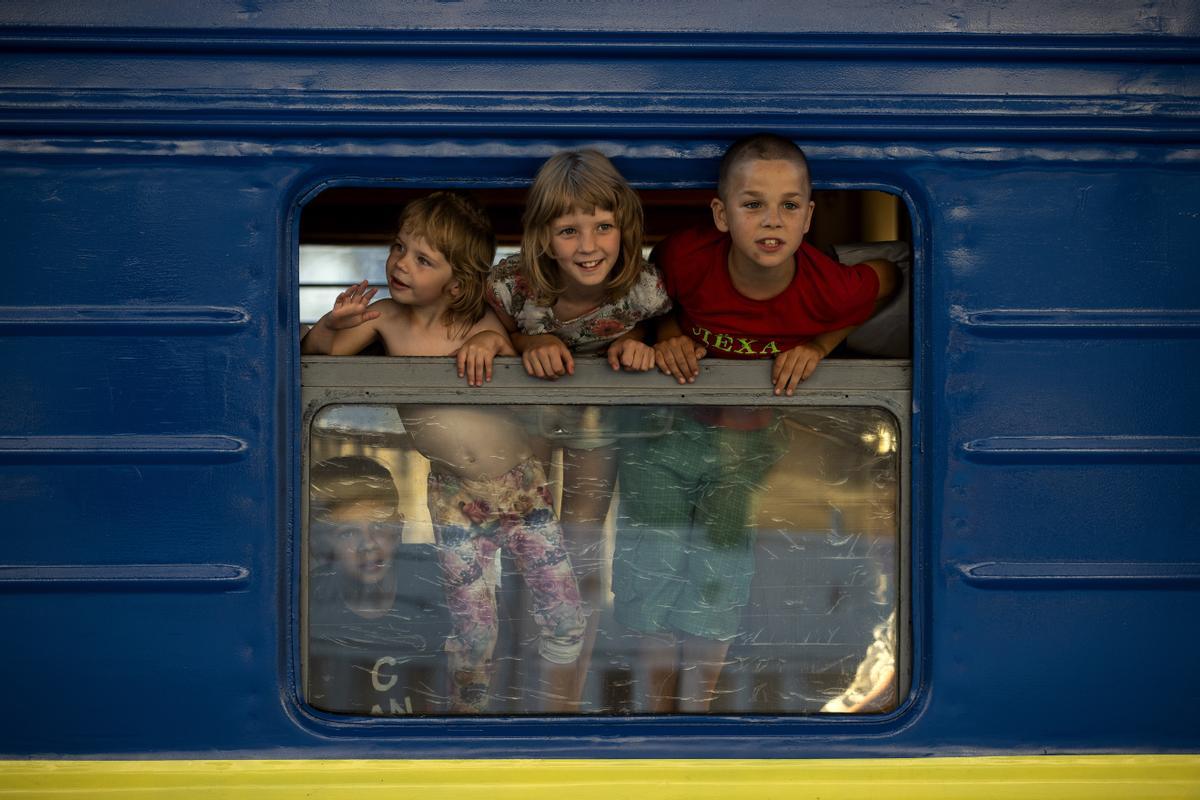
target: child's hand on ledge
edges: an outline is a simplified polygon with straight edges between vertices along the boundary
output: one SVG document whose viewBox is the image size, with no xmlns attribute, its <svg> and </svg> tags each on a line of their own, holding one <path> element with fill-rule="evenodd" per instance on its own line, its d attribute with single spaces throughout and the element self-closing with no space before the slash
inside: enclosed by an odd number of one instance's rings
<svg viewBox="0 0 1200 800">
<path fill-rule="evenodd" d="M 562 340 L 550 333 L 528 337 L 522 356 L 522 360 L 528 374 L 532 376 L 549 380 L 555 380 L 562 375 L 573 374 L 574 362 L 570 351 Z"/>
<path fill-rule="evenodd" d="M 774 360 L 772 370 L 772 378 L 775 396 L 784 393 L 791 397 L 797 385 L 811 376 L 819 363 L 828 353 L 818 344 L 810 342 L 800 345 L 777 356 Z"/>
<path fill-rule="evenodd" d="M 654 347 L 656 365 L 662 373 L 675 377 L 680 384 L 693 382 L 699 373 L 699 360 L 703 359 L 707 351 L 703 346 L 697 344 L 687 336 L 678 335 L 656 343 Z"/>
<path fill-rule="evenodd" d="M 655 367 L 655 350 L 636 338 L 621 337 L 614 341 L 607 350 L 607 360 L 615 372 L 623 368 L 629 371 L 645 372 Z"/>
<path fill-rule="evenodd" d="M 472 336 L 459 349 L 456 356 L 459 378 L 465 377 L 469 386 L 482 386 L 484 382 L 491 382 L 493 375 L 493 364 L 495 356 L 503 350 L 506 343 L 505 338 L 496 331 L 484 330 Z"/>
</svg>

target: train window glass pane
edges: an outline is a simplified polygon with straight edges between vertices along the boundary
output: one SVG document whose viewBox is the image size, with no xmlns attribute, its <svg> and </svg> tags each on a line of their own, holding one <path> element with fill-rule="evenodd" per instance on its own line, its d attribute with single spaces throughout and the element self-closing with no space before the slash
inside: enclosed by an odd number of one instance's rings
<svg viewBox="0 0 1200 800">
<path fill-rule="evenodd" d="M 585 713 L 867 713 L 891 710 L 898 700 L 896 620 L 901 533 L 901 425 L 888 409 L 864 406 L 492 406 L 337 403 L 314 414 L 308 436 L 305 696 L 313 708 L 348 715 Z"/>
</svg>

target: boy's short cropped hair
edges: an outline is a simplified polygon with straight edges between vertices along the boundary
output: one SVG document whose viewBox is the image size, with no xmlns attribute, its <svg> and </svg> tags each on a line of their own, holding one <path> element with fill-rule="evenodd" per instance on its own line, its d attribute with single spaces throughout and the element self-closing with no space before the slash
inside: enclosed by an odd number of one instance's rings
<svg viewBox="0 0 1200 800">
<path fill-rule="evenodd" d="M 492 224 L 484 207 L 474 198 L 460 192 L 440 191 L 408 203 L 399 217 L 398 230 L 409 235 L 420 237 L 444 256 L 451 266 L 453 278 L 457 281 L 459 289 L 446 311 L 446 323 L 465 332 L 483 316 L 485 309 L 484 292 L 495 253 L 496 242 Z"/>
<path fill-rule="evenodd" d="M 379 461 L 363 456 L 342 456 L 318 462 L 310 468 L 310 483 L 309 503 L 310 517 L 314 520 L 326 520 L 338 507 L 359 503 L 369 503 L 384 506 L 394 511 L 399 501 L 399 494 L 390 472 Z"/>
<path fill-rule="evenodd" d="M 637 282 L 641 274 L 644 215 L 640 198 L 607 157 L 596 149 L 557 152 L 541 166 L 531 188 L 523 217 L 522 268 L 541 303 L 553 304 L 561 292 L 558 267 L 551 254 L 551 222 L 575 209 L 590 213 L 600 209 L 612 212 L 621 236 L 621 262 L 613 267 L 605 287 L 613 300 L 624 297 Z"/>
<path fill-rule="evenodd" d="M 807 159 L 802 149 L 790 139 L 771 133 L 758 133 L 737 140 L 727 149 L 720 163 L 717 192 L 722 201 L 726 201 L 730 177 L 735 168 L 744 162 L 755 160 L 776 160 L 789 161 L 799 166 L 804 177 L 804 194 L 811 196 L 811 183 Z"/>
</svg>

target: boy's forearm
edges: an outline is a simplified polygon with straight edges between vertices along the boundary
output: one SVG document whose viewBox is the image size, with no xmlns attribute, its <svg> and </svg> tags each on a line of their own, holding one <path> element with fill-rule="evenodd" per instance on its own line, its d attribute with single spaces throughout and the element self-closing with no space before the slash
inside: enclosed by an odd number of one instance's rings
<svg viewBox="0 0 1200 800">
<path fill-rule="evenodd" d="M 879 288 L 872 312 L 872 316 L 880 310 L 889 300 L 896 290 L 898 270 L 892 262 L 882 259 L 878 259 L 866 262 L 876 273 L 879 280 Z M 826 332 L 814 337 L 809 341 L 810 345 L 817 347 L 823 351 L 822 359 L 840 345 L 859 325 L 853 325 L 840 329 Z"/>
<path fill-rule="evenodd" d="M 848 326 L 841 329 L 826 332 L 813 337 L 809 342 L 810 345 L 817 347 L 823 351 L 822 358 L 826 356 L 831 352 L 855 330 L 859 326 Z"/>
<path fill-rule="evenodd" d="M 893 262 L 883 259 L 876 259 L 865 262 L 877 275 L 879 286 L 877 293 L 876 311 L 880 308 L 886 300 L 896 292 L 899 280 L 899 270 Z"/>
<path fill-rule="evenodd" d="M 668 313 L 658 319 L 656 330 L 656 341 L 661 342 L 676 337 L 684 335 L 682 329 L 677 320 L 674 313 Z"/>
<path fill-rule="evenodd" d="M 896 289 L 896 269 L 892 262 L 884 260 L 868 262 L 877 273 L 884 272 L 880 277 L 880 289 L 873 307 L 872 316 L 885 306 Z M 808 343 L 821 348 L 824 352 L 823 358 L 844 341 L 859 325 L 853 325 L 840 329 L 826 332 L 812 338 Z"/>
</svg>

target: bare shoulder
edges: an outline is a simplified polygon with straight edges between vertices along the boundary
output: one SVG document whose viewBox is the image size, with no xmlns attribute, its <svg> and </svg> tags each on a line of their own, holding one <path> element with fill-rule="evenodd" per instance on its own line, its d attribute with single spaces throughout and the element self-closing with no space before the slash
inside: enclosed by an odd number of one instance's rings
<svg viewBox="0 0 1200 800">
<path fill-rule="evenodd" d="M 385 331 L 396 331 L 406 329 L 410 323 L 408 309 L 389 298 L 384 298 L 371 304 L 370 309 L 380 312 L 375 321 L 376 328 Z"/>
<path fill-rule="evenodd" d="M 402 306 L 390 298 L 382 298 L 372 303 L 369 307 L 370 310 L 378 311 L 381 319 L 392 317 L 402 314 L 403 310 Z"/>
</svg>

